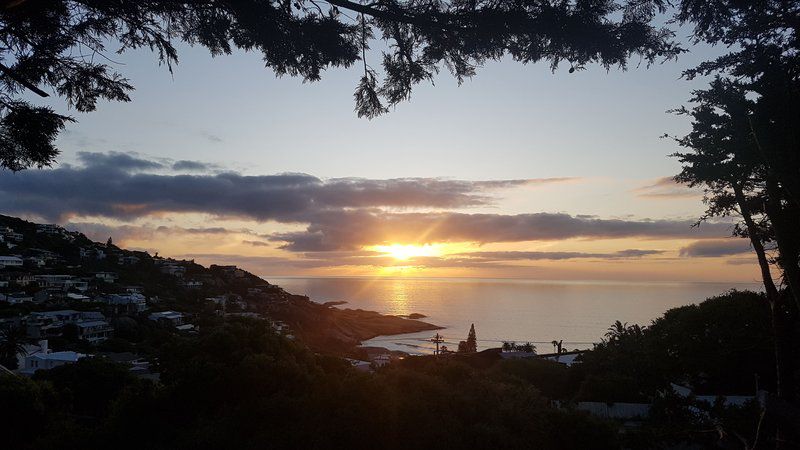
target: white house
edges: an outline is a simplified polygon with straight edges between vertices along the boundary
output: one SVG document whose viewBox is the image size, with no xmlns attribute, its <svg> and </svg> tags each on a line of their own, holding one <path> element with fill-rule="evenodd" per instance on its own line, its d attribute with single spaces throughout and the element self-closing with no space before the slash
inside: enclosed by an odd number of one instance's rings
<svg viewBox="0 0 800 450">
<path fill-rule="evenodd" d="M 106 254 L 102 249 L 96 248 L 87 248 L 81 247 L 79 250 L 79 254 L 81 258 L 91 258 L 101 260 L 106 258 Z"/>
<path fill-rule="evenodd" d="M 113 307 L 116 313 L 139 313 L 145 311 L 147 308 L 146 297 L 139 293 L 130 293 L 126 294 L 112 294 L 104 296 L 103 299 L 108 305 Z"/>
<path fill-rule="evenodd" d="M 219 295 L 219 296 L 212 297 L 208 297 L 204 300 L 211 302 L 212 302 L 219 306 L 225 306 L 225 305 L 227 301 L 227 296 L 223 295 Z"/>
<path fill-rule="evenodd" d="M 88 302 L 93 301 L 91 297 L 80 294 L 71 293 L 67 293 L 66 298 L 71 301 L 84 302 Z"/>
<path fill-rule="evenodd" d="M 54 352 L 49 351 L 47 339 L 40 342 L 40 351 L 25 356 L 24 365 L 19 372 L 26 375 L 32 375 L 38 370 L 49 370 L 56 367 L 68 364 L 73 364 L 88 355 L 70 351 Z"/>
<path fill-rule="evenodd" d="M 19 257 L 15 256 L 0 256 L 0 268 L 15 267 L 23 267 L 23 259 Z"/>
</svg>

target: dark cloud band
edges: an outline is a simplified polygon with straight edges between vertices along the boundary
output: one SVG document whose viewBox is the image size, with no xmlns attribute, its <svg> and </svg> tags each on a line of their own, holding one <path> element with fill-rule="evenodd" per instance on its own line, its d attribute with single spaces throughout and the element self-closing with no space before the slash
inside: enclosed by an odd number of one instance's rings
<svg viewBox="0 0 800 450">
<path fill-rule="evenodd" d="M 137 154 L 113 153 L 79 153 L 80 166 L 64 166 L 57 169 L 0 174 L 0 209 L 4 212 L 37 216 L 60 222 L 71 216 L 93 216 L 129 220 L 160 213 L 202 213 L 264 222 L 271 221 L 304 226 L 302 230 L 260 236 L 287 250 L 297 252 L 323 252 L 360 250 L 365 246 L 396 243 L 469 242 L 486 243 L 499 242 L 546 241 L 578 238 L 591 239 L 641 238 L 654 239 L 703 239 L 724 237 L 730 233 L 728 224 L 708 223 L 699 228 L 692 228 L 693 220 L 645 220 L 605 219 L 592 216 L 545 213 L 507 215 L 499 214 L 472 214 L 449 211 L 494 203 L 493 190 L 565 182 L 572 178 L 559 178 L 473 181 L 430 178 L 406 178 L 383 180 L 356 178 L 321 179 L 307 174 L 290 174 L 247 176 L 235 172 L 179 174 L 165 172 L 178 165 L 185 169 L 203 169 L 202 163 L 145 159 Z M 183 231 L 207 234 L 227 232 L 222 227 Z M 644 256 L 619 254 L 605 256 L 616 258 Z M 702 250 L 687 249 L 687 254 Z M 536 255 L 528 254 L 528 259 L 535 259 Z M 435 212 L 414 212 L 423 209 Z"/>
<path fill-rule="evenodd" d="M 305 174 L 285 174 L 261 176 L 247 176 L 232 172 L 209 174 L 165 174 L 160 171 L 176 166 L 183 169 L 203 169 L 202 163 L 181 160 L 170 165 L 123 153 L 80 153 L 81 166 L 64 166 L 53 170 L 27 171 L 16 173 L 5 172 L 0 175 L 0 207 L 7 212 L 40 216 L 48 220 L 59 221 L 72 215 L 90 215 L 121 219 L 131 219 L 163 212 L 195 212 L 265 221 L 308 223 L 310 216 L 326 210 L 348 208 L 459 208 L 491 204 L 494 200 L 489 193 L 494 190 L 534 184 L 559 183 L 570 179 L 562 178 L 480 181 L 451 180 L 434 178 L 410 178 L 383 180 L 348 178 L 324 180 Z"/>
<path fill-rule="evenodd" d="M 271 240 L 284 242 L 283 249 L 302 252 L 317 251 L 354 250 L 366 245 L 378 245 L 394 243 L 471 242 L 486 243 L 499 242 L 549 241 L 577 238 L 597 239 L 642 238 L 656 239 L 717 238 L 730 234 L 730 225 L 721 223 L 707 223 L 697 229 L 692 220 L 640 220 L 602 219 L 589 216 L 575 216 L 558 213 L 543 213 L 508 215 L 493 214 L 435 213 L 391 213 L 359 210 L 355 211 L 330 211 L 312 217 L 308 228 L 304 231 L 273 234 Z"/>
<path fill-rule="evenodd" d="M 748 240 L 739 238 L 728 238 L 730 239 L 711 240 L 697 241 L 692 243 L 687 246 L 680 249 L 680 255 L 687 257 L 715 257 L 736 255 L 749 253 L 752 251 Z"/>
</svg>

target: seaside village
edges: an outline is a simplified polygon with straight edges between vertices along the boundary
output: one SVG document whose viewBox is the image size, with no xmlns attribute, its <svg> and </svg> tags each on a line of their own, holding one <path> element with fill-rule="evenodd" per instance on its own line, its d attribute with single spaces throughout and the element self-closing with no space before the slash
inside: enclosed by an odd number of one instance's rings
<svg viewBox="0 0 800 450">
<path fill-rule="evenodd" d="M 0 330 L 18 335 L 6 337 L 21 343 L 15 361 L 0 364 L 0 368 L 25 376 L 90 357 L 103 357 L 130 366 L 131 371 L 141 377 L 158 378 L 152 359 L 134 350 L 131 341 L 142 342 L 144 334 L 156 336 L 160 333 L 192 334 L 199 331 L 201 316 L 210 314 L 224 319 L 241 318 L 266 321 L 274 330 L 294 340 L 290 324 L 277 318 L 297 318 L 296 304 L 312 304 L 307 297 L 290 294 L 233 265 L 212 265 L 207 269 L 191 261 L 152 256 L 145 252 L 124 250 L 114 245 L 110 237 L 107 243 L 93 242 L 80 233 L 53 224 L 35 224 L 17 219 L 4 218 L 13 225 L 0 225 L 0 310 Z M 369 347 L 359 358 L 346 358 L 357 370 L 370 371 L 387 363 L 402 354 Z M 525 346 L 503 349 L 504 358 L 523 358 L 537 355 Z M 578 353 L 571 352 L 560 355 L 538 355 L 565 364 L 572 364 Z M 454 353 L 443 346 L 436 354 Z M 292 298 L 301 301 L 290 304 Z"/>
<path fill-rule="evenodd" d="M 4 342 L 4 354 L 0 355 L 0 371 L 19 376 L 31 376 L 37 371 L 75 363 L 84 358 L 105 358 L 127 366 L 133 375 L 157 381 L 159 377 L 155 348 L 169 334 L 197 334 L 205 321 L 246 320 L 264 321 L 278 333 L 291 340 L 301 331 L 297 339 L 318 348 L 327 345 L 330 353 L 342 355 L 357 370 L 372 371 L 406 354 L 377 347 L 356 347 L 367 335 L 347 336 L 342 323 L 355 324 L 354 329 L 362 329 L 366 323 L 379 324 L 370 332 L 377 335 L 438 329 L 430 324 L 365 311 L 339 310 L 328 304 L 316 304 L 304 296 L 291 294 L 233 265 L 212 265 L 206 268 L 192 261 L 152 256 L 145 252 L 119 249 L 110 239 L 105 243 L 93 242 L 80 233 L 68 231 L 58 225 L 36 224 L 0 215 L 0 341 Z M 506 342 L 499 348 L 485 350 L 479 353 L 496 352 L 504 359 L 535 358 L 548 360 L 568 366 L 580 363 L 580 351 L 566 351 L 559 341 L 552 341 L 554 353 L 538 354 L 533 345 Z M 651 404 L 639 403 L 582 401 L 576 407 L 599 417 L 626 420 L 648 416 Z M 477 352 L 474 327 L 456 352 L 446 349 L 438 332 L 431 340 L 436 346 L 436 354 L 443 356 Z M 742 405 L 753 400 L 753 396 L 725 396 L 723 404 Z M 381 332 L 381 326 L 396 326 L 398 320 L 417 329 Z M 680 396 L 696 395 L 687 388 L 676 384 L 672 387 Z M 346 346 L 330 347 L 343 336 L 348 338 Z M 362 353 L 358 357 L 349 357 L 355 347 Z M 713 402 L 716 396 L 698 397 Z"/>
<path fill-rule="evenodd" d="M 156 336 L 160 333 L 196 333 L 200 325 L 196 320 L 201 313 L 211 314 L 224 319 L 236 317 L 267 321 L 277 332 L 294 339 L 284 322 L 269 319 L 269 314 L 286 305 L 290 294 L 234 266 L 213 265 L 207 269 L 189 260 L 176 260 L 117 248 L 111 240 L 104 244 L 91 241 L 80 233 L 68 231 L 57 225 L 31 223 L 18 220 L 18 226 L 0 226 L 0 311 L 0 327 L 5 342 L 13 342 L 17 348 L 15 358 L 6 357 L 0 366 L 0 370 L 25 376 L 90 357 L 103 357 L 129 366 L 131 372 L 140 377 L 158 379 L 152 359 L 131 350 L 130 340 L 142 341 L 142 334 Z"/>
</svg>

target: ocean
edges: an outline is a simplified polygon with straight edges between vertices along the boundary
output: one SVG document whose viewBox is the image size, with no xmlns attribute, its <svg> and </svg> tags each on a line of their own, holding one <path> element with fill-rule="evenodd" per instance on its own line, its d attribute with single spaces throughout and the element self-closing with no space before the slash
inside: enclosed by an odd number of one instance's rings
<svg viewBox="0 0 800 450">
<path fill-rule="evenodd" d="M 550 353 L 553 349 L 552 340 L 563 340 L 563 348 L 570 350 L 590 348 L 603 337 L 608 328 L 616 321 L 646 325 L 670 308 L 701 302 L 706 298 L 724 293 L 731 289 L 760 290 L 759 284 L 727 283 L 556 281 L 538 281 L 513 279 L 365 278 L 287 278 L 263 277 L 270 282 L 279 285 L 291 293 L 307 295 L 315 302 L 344 301 L 340 308 L 363 309 L 394 315 L 422 314 L 426 316 L 423 320 L 443 327 L 444 345 L 454 350 L 458 342 L 465 339 L 471 324 L 475 325 L 479 350 L 499 346 L 505 341 L 530 342 L 535 344 L 539 353 Z M 363 345 L 379 346 L 414 354 L 432 353 L 434 344 L 429 341 L 433 332 L 383 336 L 367 341 Z"/>
</svg>

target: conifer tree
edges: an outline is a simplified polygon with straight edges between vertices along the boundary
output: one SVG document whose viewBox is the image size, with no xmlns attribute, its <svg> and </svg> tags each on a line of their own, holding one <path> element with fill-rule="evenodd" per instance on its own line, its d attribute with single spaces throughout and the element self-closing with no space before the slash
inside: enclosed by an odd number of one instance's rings
<svg viewBox="0 0 800 450">
<path fill-rule="evenodd" d="M 466 342 L 466 352 L 470 352 L 472 353 L 477 352 L 477 342 L 475 328 L 473 323 L 470 328 Z"/>
</svg>

